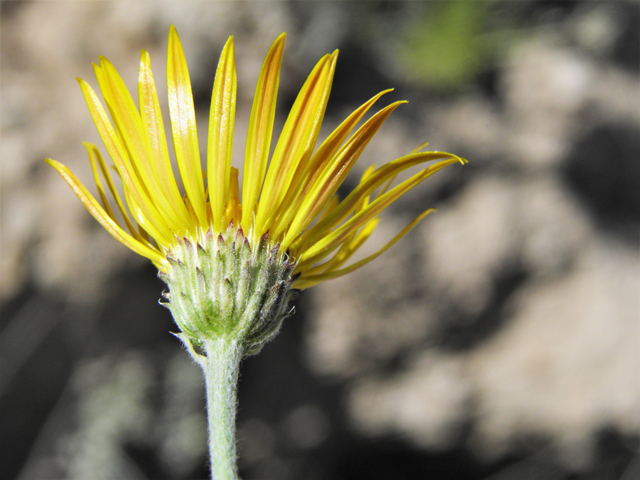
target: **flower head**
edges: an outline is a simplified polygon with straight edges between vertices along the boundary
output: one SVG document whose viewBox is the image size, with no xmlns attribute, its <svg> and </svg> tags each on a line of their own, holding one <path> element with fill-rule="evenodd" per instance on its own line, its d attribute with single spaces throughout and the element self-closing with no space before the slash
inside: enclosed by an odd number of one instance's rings
<svg viewBox="0 0 640 480">
<path fill-rule="evenodd" d="M 143 50 L 139 70 L 137 107 L 114 66 L 103 56 L 94 69 L 107 109 L 103 107 L 96 93 L 84 80 L 78 79 L 90 112 L 122 183 L 124 201 L 115 186 L 110 169 L 96 146 L 85 142 L 100 200 L 100 204 L 67 168 L 54 160 L 46 159 L 62 176 L 92 215 L 119 241 L 137 253 L 151 259 L 162 271 L 169 268 L 168 255 L 177 248 L 179 239 L 187 238 L 196 243 L 203 243 L 206 232 L 223 233 L 231 223 L 240 227 L 254 247 L 265 234 L 294 264 L 295 287 L 303 288 L 354 270 L 376 257 L 399 239 L 431 210 L 426 210 L 379 252 L 346 268 L 340 268 L 372 233 L 377 223 L 377 215 L 404 193 L 443 167 L 464 160 L 451 154 L 439 152 L 414 152 L 375 169 L 368 168 L 357 187 L 341 202 L 335 193 L 362 152 L 389 115 L 403 102 L 395 102 L 376 113 L 351 134 L 364 115 L 387 90 L 376 95 L 355 111 L 316 149 L 316 143 L 329 96 L 338 52 L 323 56 L 311 72 L 296 99 L 269 161 L 277 94 L 285 35 L 280 35 L 269 50 L 259 76 L 250 117 L 241 187 L 238 183 L 239 172 L 231 164 L 237 84 L 233 37 L 229 38 L 222 52 L 214 81 L 208 131 L 206 173 L 202 172 L 190 78 L 182 47 L 175 28 L 171 27 L 168 44 L 167 75 L 171 137 L 184 194 L 174 175 L 148 53 Z M 387 186 L 401 171 L 432 160 L 439 160 L 390 190 Z"/>
<path fill-rule="evenodd" d="M 445 166 L 466 161 L 450 153 L 416 151 L 377 168 L 369 167 L 354 190 L 340 201 L 336 192 L 373 136 L 402 101 L 384 107 L 355 129 L 364 115 L 387 90 L 377 94 L 352 113 L 316 148 L 337 59 L 337 51 L 322 57 L 310 73 L 291 110 L 273 152 L 269 159 L 285 34 L 280 35 L 269 50 L 259 76 L 249 121 L 241 188 L 238 170 L 231 166 L 237 84 L 233 38 L 229 38 L 221 54 L 214 81 L 208 128 L 206 172 L 202 171 L 192 91 L 185 57 L 175 27 L 171 27 L 168 40 L 167 77 L 171 137 L 181 183 L 175 178 L 148 53 L 142 50 L 138 84 L 138 106 L 111 62 L 102 57 L 94 69 L 107 110 L 87 82 L 78 79 L 92 117 L 122 184 L 123 196 L 116 187 L 108 165 L 96 146 L 85 142 L 100 201 L 93 197 L 67 167 L 51 159 L 46 161 L 58 171 L 91 214 L 122 244 L 153 261 L 171 291 L 164 296 L 182 332 L 181 338 L 195 355 L 203 340 L 228 335 L 242 339 L 247 352 L 256 351 L 278 331 L 293 291 L 351 272 L 377 257 L 413 228 L 431 209 L 424 211 L 381 250 L 349 266 L 342 267 L 375 230 L 378 214 L 402 195 Z M 391 189 L 390 185 L 401 171 L 433 160 L 438 160 Z"/>
</svg>

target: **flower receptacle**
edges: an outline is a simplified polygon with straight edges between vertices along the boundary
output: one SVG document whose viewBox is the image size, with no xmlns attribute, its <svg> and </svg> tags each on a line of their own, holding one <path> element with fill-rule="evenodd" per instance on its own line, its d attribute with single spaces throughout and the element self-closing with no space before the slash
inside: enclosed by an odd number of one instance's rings
<svg viewBox="0 0 640 480">
<path fill-rule="evenodd" d="M 291 313 L 288 306 L 297 292 L 291 288 L 294 265 L 280 250 L 280 246 L 269 243 L 267 234 L 252 244 L 241 229 L 232 224 L 222 233 L 215 235 L 209 230 L 197 240 L 187 237 L 176 237 L 175 245 L 166 256 L 167 266 L 159 272 L 159 277 L 170 287 L 160 302 L 170 310 L 181 332 L 178 336 L 185 344 L 192 354 L 204 355 L 203 342 L 224 337 L 240 341 L 247 355 L 256 353 L 277 334 L 284 318 Z"/>
</svg>

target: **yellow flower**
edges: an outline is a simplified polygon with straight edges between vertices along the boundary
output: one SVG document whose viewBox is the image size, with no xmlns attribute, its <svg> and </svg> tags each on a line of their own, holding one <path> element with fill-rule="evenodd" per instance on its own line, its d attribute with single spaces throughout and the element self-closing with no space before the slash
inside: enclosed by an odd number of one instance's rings
<svg viewBox="0 0 640 480">
<path fill-rule="evenodd" d="M 415 152 L 376 168 L 367 169 L 357 187 L 341 202 L 336 195 L 337 190 L 369 142 L 391 113 L 403 102 L 398 101 L 380 110 L 349 136 L 365 114 L 386 91 L 379 93 L 356 110 L 316 149 L 317 140 L 328 99 L 337 58 L 337 51 L 322 57 L 305 82 L 292 108 L 270 160 L 269 156 L 285 34 L 280 35 L 269 50 L 259 76 L 249 122 L 241 190 L 238 183 L 239 172 L 231 164 L 237 84 L 233 41 L 230 37 L 222 52 L 215 76 L 209 119 L 206 174 L 202 172 L 190 78 L 181 44 L 175 28 L 171 27 L 168 40 L 167 79 L 171 137 L 184 194 L 174 176 L 148 53 L 143 49 L 139 71 L 137 107 L 114 66 L 102 56 L 94 69 L 111 121 L 94 90 L 83 80 L 78 80 L 93 119 L 122 183 L 124 202 L 116 187 L 107 164 L 96 146 L 86 143 L 100 202 L 93 197 L 67 167 L 53 160 L 46 159 L 63 177 L 87 209 L 117 240 L 137 253 L 152 260 L 161 272 L 170 269 L 171 256 L 185 238 L 195 244 L 204 244 L 206 234 L 222 234 L 230 224 L 240 227 L 254 248 L 268 232 L 268 241 L 293 263 L 293 288 L 305 288 L 352 271 L 374 259 L 403 236 L 431 211 L 427 209 L 378 252 L 345 268 L 342 267 L 375 229 L 379 213 L 406 192 L 443 167 L 464 160 L 454 155 L 441 152 Z M 389 185 L 401 171 L 434 160 L 439 160 L 393 188 Z"/>
</svg>

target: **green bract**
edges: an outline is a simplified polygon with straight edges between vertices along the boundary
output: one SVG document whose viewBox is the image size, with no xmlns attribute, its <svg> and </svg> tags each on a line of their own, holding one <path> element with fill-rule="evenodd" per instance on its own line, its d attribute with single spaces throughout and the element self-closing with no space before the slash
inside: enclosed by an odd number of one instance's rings
<svg viewBox="0 0 640 480">
<path fill-rule="evenodd" d="M 170 267 L 167 272 L 160 272 L 159 277 L 167 283 L 169 290 L 163 294 L 166 301 L 161 301 L 171 312 L 182 333 L 177 336 L 198 354 L 203 355 L 202 341 L 225 336 L 240 340 L 247 354 L 257 353 L 278 331 L 284 318 L 290 313 L 287 308 L 296 291 L 291 289 L 292 275 L 295 264 L 288 261 L 288 257 L 280 252 L 279 245 L 270 245 L 266 233 L 253 249 L 241 228 L 236 229 L 232 223 L 224 233 L 215 236 L 210 229 L 199 243 L 194 243 L 185 237 L 176 239 L 177 246 L 167 257 Z"/>
</svg>

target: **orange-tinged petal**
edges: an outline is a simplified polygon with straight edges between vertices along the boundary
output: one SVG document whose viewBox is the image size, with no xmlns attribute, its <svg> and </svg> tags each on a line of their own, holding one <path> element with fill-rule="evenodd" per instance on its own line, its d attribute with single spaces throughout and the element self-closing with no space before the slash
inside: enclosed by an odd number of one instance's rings
<svg viewBox="0 0 640 480">
<path fill-rule="evenodd" d="M 337 57 L 337 51 L 332 54 L 325 55 L 316 65 L 298 95 L 286 122 L 269 166 L 258 208 L 256 227 L 259 234 L 264 233 L 269 228 L 269 224 L 272 220 L 300 163 L 305 163 L 311 157 L 318 135 L 328 99 Z"/>
<path fill-rule="evenodd" d="M 379 222 L 379 218 L 377 217 L 371 220 L 358 231 L 353 232 L 350 238 L 343 243 L 338 251 L 331 259 L 324 263 L 303 271 L 303 276 L 307 277 L 313 275 L 317 275 L 330 272 L 336 270 L 348 260 L 362 245 L 371 235 Z"/>
<path fill-rule="evenodd" d="M 332 270 L 325 273 L 313 275 L 302 275 L 299 279 L 294 282 L 293 287 L 301 289 L 310 287 L 320 282 L 339 277 L 352 272 L 370 262 L 386 251 L 409 232 L 412 229 L 427 215 L 436 210 L 432 209 L 428 209 L 421 214 L 408 225 L 380 250 L 373 254 L 349 266 L 339 270 Z"/>
<path fill-rule="evenodd" d="M 354 127 L 379 98 L 383 95 L 394 90 L 388 89 L 377 94 L 349 115 L 325 140 L 313 155 L 309 162 L 306 164 L 304 169 L 299 168 L 292 182 L 299 190 L 291 189 L 295 196 L 299 195 L 299 191 L 305 192 L 307 187 L 315 182 L 315 180 L 322 171 L 325 164 L 331 160 Z"/>
<path fill-rule="evenodd" d="M 372 193 L 383 184 L 401 172 L 409 168 L 432 160 L 445 159 L 428 167 L 422 173 L 428 172 L 428 176 L 453 163 L 465 163 L 466 160 L 451 154 L 440 152 L 425 152 L 407 155 L 394 160 L 380 167 L 364 180 L 328 215 L 299 236 L 290 246 L 291 251 L 303 251 L 306 245 L 312 245 L 347 218 L 354 211 L 361 200 Z"/>
<path fill-rule="evenodd" d="M 334 159 L 327 163 L 322 173 L 318 176 L 308 192 L 306 192 L 283 242 L 284 248 L 298 236 L 313 220 L 342 183 L 365 148 L 387 118 L 400 104 L 407 103 L 400 101 L 388 106 L 381 110 L 364 124 L 341 149 Z"/>
<path fill-rule="evenodd" d="M 209 120 L 207 161 L 208 189 L 214 228 L 219 231 L 223 228 L 222 224 L 229 191 L 229 183 L 233 141 L 233 134 L 235 114 L 237 82 L 234 54 L 233 36 L 229 38 L 221 54 L 216 73 L 213 89 Z"/>
<path fill-rule="evenodd" d="M 389 89 L 376 95 L 348 116 L 329 136 L 321 145 L 306 164 L 299 165 L 277 215 L 279 228 L 284 228 L 291 223 L 292 219 L 299 211 L 297 199 L 306 197 L 307 192 L 321 173 L 327 163 L 331 161 L 338 150 L 351 131 L 373 104 L 384 94 L 393 90 Z"/>
<path fill-rule="evenodd" d="M 189 74 L 185 57 L 179 38 L 174 26 L 171 26 L 169 35 L 167 65 L 167 83 L 171 126 L 175 155 L 186 194 L 201 226 L 206 226 L 206 203 L 198 143 L 193 98 Z"/>
<path fill-rule="evenodd" d="M 327 272 L 338 268 L 348 260 L 355 252 L 369 237 L 379 222 L 378 218 L 374 217 L 359 230 L 354 230 L 343 242 L 337 253 L 328 261 L 322 264 L 309 268 L 310 264 L 300 263 L 298 264 L 294 273 L 298 273 L 304 270 L 304 275 L 314 275 Z M 359 201 L 355 210 L 357 212 L 361 211 L 368 206 L 370 197 L 366 196 Z M 375 165 L 370 165 L 363 173 L 361 177 L 361 182 L 369 178 L 375 169 Z M 337 197 L 335 194 L 330 203 L 333 203 L 332 209 L 337 206 Z M 328 212 L 324 211 L 322 218 L 326 217 Z"/>
<path fill-rule="evenodd" d="M 253 222 L 252 216 L 259 197 L 266 170 L 271 142 L 282 59 L 285 40 L 284 32 L 275 40 L 270 49 L 261 68 L 255 92 L 250 118 L 245 151 L 242 191 L 242 202 L 243 206 L 242 225 L 245 232 L 249 232 Z"/>
<path fill-rule="evenodd" d="M 156 250 L 152 249 L 135 239 L 120 228 L 110 217 L 68 168 L 56 161 L 49 159 L 44 160 L 53 167 L 62 177 L 67 183 L 85 207 L 104 228 L 115 238 L 121 243 L 135 252 L 159 264 L 164 263 L 164 257 Z"/>
<path fill-rule="evenodd" d="M 232 222 L 236 225 L 240 224 L 242 209 L 241 203 L 240 205 L 238 179 L 239 173 L 237 169 L 232 166 L 230 170 L 229 191 L 228 199 L 225 206 L 224 223 L 227 225 Z"/>
<path fill-rule="evenodd" d="M 395 187 L 383 195 L 377 198 L 363 210 L 357 213 L 351 218 L 339 227 L 331 232 L 325 231 L 321 238 L 302 253 L 300 257 L 300 262 L 305 261 L 310 263 L 314 263 L 327 256 L 331 251 L 335 250 L 350 233 L 364 224 L 383 210 L 405 193 L 430 176 L 434 173 L 433 167 L 437 167 L 444 168 L 448 163 L 445 161 L 423 170 Z M 371 178 L 375 177 L 374 173 Z"/>
</svg>

